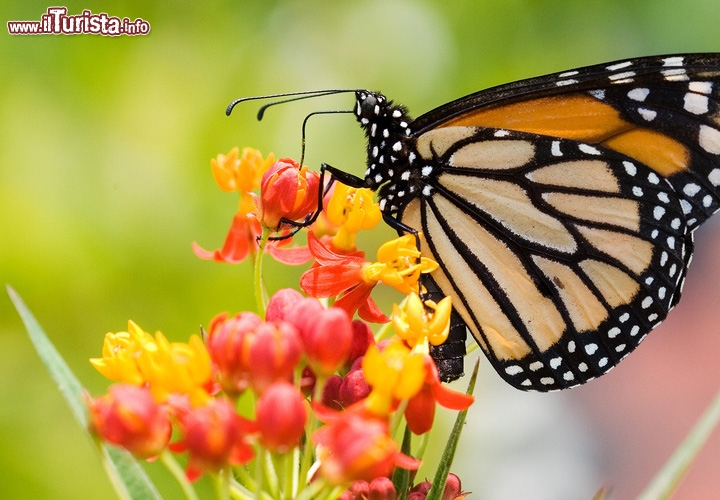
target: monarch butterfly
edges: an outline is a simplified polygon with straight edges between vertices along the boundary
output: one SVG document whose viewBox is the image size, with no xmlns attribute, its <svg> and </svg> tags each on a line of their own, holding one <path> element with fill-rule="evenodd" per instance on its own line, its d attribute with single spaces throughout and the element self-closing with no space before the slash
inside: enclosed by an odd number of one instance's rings
<svg viewBox="0 0 720 500">
<path fill-rule="evenodd" d="M 637 347 L 678 302 L 693 249 L 693 231 L 720 207 L 720 54 L 688 54 L 631 59 L 576 69 L 506 84 L 462 97 L 412 120 L 404 108 L 376 92 L 357 89 L 354 113 L 367 137 L 367 169 L 363 180 L 329 167 L 332 174 L 344 183 L 376 190 L 383 215 L 397 227 L 417 229 L 422 236 L 421 251 L 441 264 L 426 284 L 429 292 L 452 296 L 456 314 L 449 341 L 432 352 L 446 380 L 461 376 L 466 325 L 498 373 L 512 386 L 524 390 L 548 391 L 576 386 L 606 373 Z M 337 92 L 319 91 L 312 96 Z"/>
</svg>

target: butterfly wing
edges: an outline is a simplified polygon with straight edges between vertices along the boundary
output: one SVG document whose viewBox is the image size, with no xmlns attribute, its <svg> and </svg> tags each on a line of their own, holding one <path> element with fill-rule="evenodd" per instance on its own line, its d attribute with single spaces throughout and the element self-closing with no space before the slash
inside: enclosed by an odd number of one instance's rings
<svg viewBox="0 0 720 500">
<path fill-rule="evenodd" d="M 720 180 L 720 55 L 692 55 L 640 59 L 596 66 L 515 83 L 480 92 L 438 108 L 411 123 L 419 156 L 427 167 L 423 196 L 413 199 L 400 213 L 401 222 L 424 231 L 426 253 L 439 261 L 441 268 L 432 276 L 442 291 L 454 297 L 455 307 L 499 373 L 515 387 L 545 391 L 574 386 L 606 372 L 632 351 L 651 329 L 658 325 L 677 302 L 692 251 L 692 230 L 717 209 Z"/>
</svg>

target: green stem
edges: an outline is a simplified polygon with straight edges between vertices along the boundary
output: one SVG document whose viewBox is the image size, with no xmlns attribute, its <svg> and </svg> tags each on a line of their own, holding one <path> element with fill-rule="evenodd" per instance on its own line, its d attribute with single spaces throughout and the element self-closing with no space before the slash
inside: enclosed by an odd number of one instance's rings
<svg viewBox="0 0 720 500">
<path fill-rule="evenodd" d="M 213 482 L 215 487 L 216 497 L 219 500 L 230 500 L 229 478 L 230 470 L 228 466 L 220 471 L 213 477 L 214 481 Z"/>
<path fill-rule="evenodd" d="M 189 500 L 199 500 L 196 492 L 187 478 L 182 468 L 171 453 L 167 449 L 160 454 L 160 460 L 171 473 L 178 483 L 185 496 Z"/>
<path fill-rule="evenodd" d="M 254 265 L 254 283 L 256 304 L 257 310 L 259 315 L 264 318 L 265 314 L 267 299 L 267 292 L 264 285 L 262 274 L 262 266 L 264 251 L 271 233 L 269 229 L 264 227 L 259 244 L 259 246 Z"/>
<path fill-rule="evenodd" d="M 720 392 L 718 392 L 714 399 L 679 447 L 673 454 L 665 465 L 636 500 L 661 500 L 669 498 L 692 463 L 720 421 Z"/>
</svg>

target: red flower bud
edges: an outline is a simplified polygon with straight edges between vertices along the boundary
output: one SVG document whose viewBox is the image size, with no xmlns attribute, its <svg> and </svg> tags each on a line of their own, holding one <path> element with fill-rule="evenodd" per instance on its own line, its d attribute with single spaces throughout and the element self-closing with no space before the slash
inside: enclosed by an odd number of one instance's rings
<svg viewBox="0 0 720 500">
<path fill-rule="evenodd" d="M 261 393 L 271 384 L 276 381 L 288 381 L 292 379 L 294 369 L 300 359 L 302 352 L 302 345 L 297 331 L 292 324 L 282 321 L 265 323 L 259 325 L 250 337 L 249 344 L 249 357 L 250 379 L 252 386 L 256 393 Z"/>
<path fill-rule="evenodd" d="M 369 489 L 368 500 L 396 500 L 397 496 L 397 493 L 391 480 L 386 477 L 379 477 L 374 479 L 370 482 Z"/>
<path fill-rule="evenodd" d="M 370 480 L 382 476 L 388 476 L 396 466 L 414 470 L 419 466 L 419 462 L 399 452 L 398 447 L 390 435 L 387 422 L 350 412 L 342 412 L 340 417 L 317 430 L 312 437 L 314 443 L 319 445 L 320 473 L 326 480 L 333 484 L 341 484 L 356 480 Z"/>
<path fill-rule="evenodd" d="M 369 346 L 375 343 L 374 335 L 368 324 L 359 320 L 352 321 L 353 338 L 350 351 L 348 355 L 347 364 L 352 364 L 357 359 L 364 356 Z"/>
<path fill-rule="evenodd" d="M 214 399 L 206 406 L 196 408 L 184 415 L 181 421 L 181 426 L 184 433 L 184 443 L 189 453 L 187 475 L 192 480 L 196 479 L 206 470 L 218 471 L 231 463 L 236 464 L 246 463 L 252 459 L 253 455 L 252 449 L 245 439 L 246 434 L 254 430 L 252 423 L 244 419 L 237 414 L 232 404 L 228 400 Z"/>
<path fill-rule="evenodd" d="M 157 455 L 164 449 L 171 437 L 171 429 L 170 422 L 166 408 L 156 402 L 148 388 L 125 384 L 118 384 L 110 387 L 109 393 L 89 403 L 91 427 L 105 441 L 122 447 L 139 457 L 145 458 Z"/>
<path fill-rule="evenodd" d="M 329 408 L 339 411 L 343 410 L 343 404 L 341 404 L 340 392 L 340 388 L 343 382 L 343 378 L 338 375 L 331 375 L 326 381 L 322 394 L 322 404 Z"/>
<path fill-rule="evenodd" d="M 303 219 L 317 208 L 318 202 L 319 176 L 318 172 L 309 172 L 305 166 L 301 167 L 293 160 L 285 158 L 279 160 L 263 175 L 261 183 L 261 202 L 262 208 L 261 219 L 264 226 L 276 231 L 280 229 L 281 219 L 294 220 L 299 220 Z"/>
<path fill-rule="evenodd" d="M 273 382 L 279 380 L 290 380 L 294 369 L 302 354 L 302 345 L 295 327 L 284 321 L 263 323 L 258 316 L 252 313 L 244 312 L 228 319 L 226 314 L 215 317 L 210 326 L 207 344 L 210 354 L 218 369 L 223 389 L 229 394 L 239 394 L 250 384 L 256 392 L 260 393 Z"/>
<path fill-rule="evenodd" d="M 262 394 L 257 404 L 256 411 L 257 424 L 260 435 L 260 442 L 271 451 L 285 453 L 297 445 L 304 432 L 307 416 L 306 404 L 303 395 L 292 384 L 285 382 L 276 382 L 268 387 Z"/>
<path fill-rule="evenodd" d="M 247 338 L 262 322 L 259 316 L 250 312 L 242 312 L 228 319 L 228 313 L 220 314 L 211 321 L 208 331 L 208 337 L 206 343 L 209 354 L 219 373 L 222 387 L 227 394 L 234 395 L 243 392 L 249 384 L 249 368 L 247 360 Z"/>
<path fill-rule="evenodd" d="M 272 296 L 267 305 L 266 312 L 266 321 L 277 321 L 279 320 L 290 321 L 293 308 L 304 298 L 302 294 L 294 289 L 289 288 L 279 290 Z"/>
<path fill-rule="evenodd" d="M 339 401 L 341 402 L 342 406 L 346 408 L 357 402 L 366 398 L 370 392 L 370 388 L 364 376 L 362 369 L 349 371 L 343 379 L 338 391 Z"/>
<path fill-rule="evenodd" d="M 310 366 L 317 375 L 329 376 L 344 364 L 352 344 L 352 328 L 350 319 L 345 311 L 337 308 L 324 309 L 316 299 L 304 299 L 298 303 L 293 312 L 292 323 L 297 327 L 303 342 L 308 360 Z"/>
</svg>

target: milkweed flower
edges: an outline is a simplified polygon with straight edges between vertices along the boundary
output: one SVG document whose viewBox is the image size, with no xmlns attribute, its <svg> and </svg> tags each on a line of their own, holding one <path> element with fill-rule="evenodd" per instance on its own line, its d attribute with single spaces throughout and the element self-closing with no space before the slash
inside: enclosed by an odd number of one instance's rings
<svg viewBox="0 0 720 500">
<path fill-rule="evenodd" d="M 371 387 L 371 391 L 366 401 L 367 408 L 376 415 L 387 415 L 392 411 L 395 401 L 409 399 L 416 395 L 421 389 L 426 378 L 426 368 L 425 357 L 422 353 L 413 352 L 397 338 L 392 338 L 381 351 L 377 346 L 370 346 L 362 362 L 362 367 L 365 378 Z"/>
<path fill-rule="evenodd" d="M 184 439 L 174 449 L 179 450 L 184 449 L 188 451 L 189 457 L 186 474 L 190 480 L 197 480 L 204 471 L 218 471 L 231 464 L 240 465 L 249 462 L 254 456 L 254 452 L 249 443 L 248 435 L 257 430 L 254 423 L 238 415 L 230 402 L 222 399 L 212 399 L 207 405 L 196 408 L 182 416 L 180 424 Z"/>
<path fill-rule="evenodd" d="M 417 293 L 413 292 L 408 297 L 404 309 L 393 303 L 393 310 L 392 321 L 395 332 L 412 347 L 427 340 L 433 345 L 439 345 L 446 342 L 450 327 L 450 318 L 452 310 L 452 300 L 450 296 L 443 298 L 438 304 L 430 300 L 423 302 Z"/>
<path fill-rule="evenodd" d="M 241 193 L 248 193 L 260 187 L 260 181 L 263 175 L 274 162 L 274 156 L 271 152 L 265 160 L 257 149 L 243 147 L 241 156 L 239 148 L 235 147 L 227 155 L 221 154 L 211 160 L 211 167 L 214 179 L 221 189 L 228 192 L 237 191 Z"/>
<path fill-rule="evenodd" d="M 283 158 L 274 163 L 262 177 L 260 198 L 261 202 L 260 220 L 264 226 L 274 231 L 281 230 L 281 220 L 302 220 L 318 208 L 319 174 L 308 170 L 306 166 L 300 167 L 293 159 Z"/>
<path fill-rule="evenodd" d="M 263 322 L 256 314 L 249 312 L 242 312 L 232 317 L 225 313 L 216 316 L 209 325 L 207 344 L 210 355 L 217 368 L 221 385 L 227 394 L 234 395 L 242 393 L 248 386 L 252 386 L 256 393 L 261 393 L 274 381 L 290 380 L 302 353 L 302 344 L 298 333 L 294 326 L 284 321 Z"/>
<path fill-rule="evenodd" d="M 103 349 L 103 357 L 91 359 L 91 363 L 100 373 L 114 381 L 130 383 L 137 385 L 147 384 L 158 402 L 165 402 L 172 393 L 187 395 L 193 405 L 203 404 L 209 397 L 208 389 L 211 382 L 211 367 L 209 355 L 200 337 L 196 335 L 191 336 L 188 343 L 171 342 L 160 332 L 156 332 L 155 338 L 130 320 L 127 332 L 110 333 L 106 334 Z"/>
<path fill-rule="evenodd" d="M 428 355 L 422 355 L 425 365 L 425 377 L 419 390 L 409 400 L 404 413 L 408 426 L 414 434 L 419 435 L 430 431 L 433 424 L 436 406 L 439 405 L 445 408 L 457 411 L 466 410 L 474 401 L 474 396 L 450 389 L 441 383 L 436 365 L 432 358 Z"/>
<path fill-rule="evenodd" d="M 355 236 L 361 230 L 369 230 L 376 226 L 382 217 L 378 204 L 373 201 L 373 191 L 366 188 L 352 188 L 341 183 L 336 182 L 325 212 L 330 223 L 338 227 L 336 234 L 332 239 L 333 246 L 344 251 L 355 250 Z"/>
<path fill-rule="evenodd" d="M 172 429 L 166 407 L 157 403 L 147 387 L 143 387 L 127 384 L 117 384 L 112 386 L 107 394 L 89 402 L 90 423 L 91 429 L 106 441 L 124 448 L 139 458 L 146 458 L 158 455 L 170 441 Z"/>
<path fill-rule="evenodd" d="M 319 429 L 312 436 L 312 440 L 318 447 L 317 453 L 320 464 L 319 473 L 324 479 L 333 484 L 340 485 L 359 480 L 370 481 L 378 477 L 388 476 L 396 466 L 415 471 L 419 466 L 419 461 L 400 452 L 397 445 L 390 435 L 386 420 L 369 417 L 358 412 L 341 412 L 335 419 Z"/>
<path fill-rule="evenodd" d="M 241 202 L 241 206 L 250 204 L 250 207 L 242 207 L 234 216 L 222 248 L 211 251 L 205 250 L 196 243 L 192 244 L 193 251 L 199 258 L 224 263 L 235 264 L 244 261 L 251 253 L 255 253 L 257 249 L 257 242 L 262 233 L 262 228 L 255 212 L 255 206 L 251 197 L 247 196 Z"/>
</svg>

